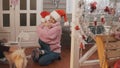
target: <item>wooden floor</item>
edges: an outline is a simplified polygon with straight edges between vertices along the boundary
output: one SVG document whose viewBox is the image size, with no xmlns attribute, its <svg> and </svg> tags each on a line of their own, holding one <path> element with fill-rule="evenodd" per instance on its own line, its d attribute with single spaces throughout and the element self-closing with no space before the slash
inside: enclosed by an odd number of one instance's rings
<svg viewBox="0 0 120 68">
<path fill-rule="evenodd" d="M 37 63 L 34 63 L 31 58 L 29 60 L 28 58 L 28 63 L 27 68 L 70 68 L 70 48 L 68 47 L 64 47 L 62 50 L 61 57 L 62 59 L 61 60 L 57 60 L 55 61 L 51 64 L 47 66 L 41 66 Z M 0 68 L 9 68 L 8 64 L 6 64 L 0 63 Z M 33 48 L 30 48 L 26 50 L 27 54 L 30 54 Z"/>
<path fill-rule="evenodd" d="M 70 46 L 64 46 L 62 47 L 62 51 L 61 55 L 62 59 L 60 60 L 58 60 L 54 62 L 47 66 L 41 66 L 37 63 L 34 63 L 31 58 L 29 60 L 28 58 L 28 63 L 27 68 L 70 68 Z M 100 68 L 99 64 L 95 65 L 85 66 L 79 67 L 82 68 Z M 94 59 L 98 59 L 97 52 L 96 52 L 88 59 L 90 60 Z M 0 68 L 9 68 L 8 64 L 6 64 L 0 63 Z M 26 53 L 27 55 L 31 54 L 31 52 L 33 48 L 28 48 L 30 49 L 26 49 Z M 92 46 L 87 46 L 88 48 Z M 87 49 L 87 47 L 85 51 L 89 50 Z M 110 68 L 112 68 L 111 66 Z M 113 65 L 112 64 L 112 66 L 113 66 Z"/>
</svg>

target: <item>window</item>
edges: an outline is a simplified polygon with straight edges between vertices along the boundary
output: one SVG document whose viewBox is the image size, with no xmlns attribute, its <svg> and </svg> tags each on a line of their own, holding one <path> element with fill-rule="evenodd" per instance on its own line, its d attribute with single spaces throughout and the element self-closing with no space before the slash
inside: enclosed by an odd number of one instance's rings
<svg viewBox="0 0 120 68">
<path fill-rule="evenodd" d="M 35 13 L 31 13 L 30 16 L 30 26 L 36 26 L 36 14 Z"/>
<path fill-rule="evenodd" d="M 3 5 L 1 6 L 3 6 L 3 10 L 9 10 L 9 0 L 1 0 L 3 1 Z"/>
<path fill-rule="evenodd" d="M 20 10 L 26 10 L 27 5 L 27 1 L 25 0 L 20 0 Z"/>
<path fill-rule="evenodd" d="M 36 10 L 36 0 L 30 0 L 30 10 Z"/>
<path fill-rule="evenodd" d="M 10 19 L 9 14 L 3 14 L 3 27 L 9 27 L 10 25 Z"/>
<path fill-rule="evenodd" d="M 26 13 L 21 13 L 20 16 L 20 26 L 26 26 L 27 25 L 27 21 L 25 20 L 27 20 L 26 15 Z"/>
</svg>

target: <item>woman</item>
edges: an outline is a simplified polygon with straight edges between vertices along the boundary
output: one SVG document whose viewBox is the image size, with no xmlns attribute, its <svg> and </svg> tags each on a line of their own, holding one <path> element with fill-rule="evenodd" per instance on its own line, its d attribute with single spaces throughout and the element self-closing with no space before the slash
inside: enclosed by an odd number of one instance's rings
<svg viewBox="0 0 120 68">
<path fill-rule="evenodd" d="M 39 57 L 38 62 L 40 65 L 47 65 L 51 63 L 55 60 L 59 59 L 60 58 L 61 48 L 60 42 L 62 33 L 62 28 L 60 24 L 60 21 L 63 16 L 64 16 L 65 22 L 66 20 L 66 16 L 64 11 L 62 10 L 54 10 L 52 13 L 51 11 L 50 18 L 49 22 L 45 23 L 47 24 L 43 26 L 48 27 L 45 29 L 43 29 L 40 27 L 39 26 L 37 32 L 39 35 L 40 40 L 46 44 L 49 44 L 50 49 L 51 50 L 45 53 L 41 56 Z"/>
</svg>

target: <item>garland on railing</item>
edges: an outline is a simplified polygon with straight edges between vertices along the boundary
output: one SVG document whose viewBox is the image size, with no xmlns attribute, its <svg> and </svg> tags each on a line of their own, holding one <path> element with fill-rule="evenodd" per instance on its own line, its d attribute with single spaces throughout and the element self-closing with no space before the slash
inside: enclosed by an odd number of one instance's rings
<svg viewBox="0 0 120 68">
<path fill-rule="evenodd" d="M 78 5 L 78 7 L 77 12 L 79 16 L 80 14 L 79 18 L 80 16 L 80 23 L 79 24 L 75 24 L 76 26 L 75 25 L 75 30 L 79 32 L 77 33 L 80 33 L 81 37 L 79 38 L 84 41 L 80 41 L 80 48 L 83 48 L 84 50 L 85 46 L 83 45 L 87 43 L 85 43 L 86 41 L 86 40 L 88 37 L 89 35 L 94 41 L 94 38 L 98 32 L 97 31 L 99 24 L 98 26 L 98 21 L 96 20 L 100 19 L 94 16 L 93 25 L 94 23 L 93 27 L 95 27 L 95 33 L 92 33 L 90 29 L 88 28 L 89 26 L 89 22 L 88 24 L 86 20 L 85 9 L 85 3 L 84 2 L 86 1 L 82 0 L 79 0 Z M 105 33 L 104 31 L 101 33 L 100 34 L 108 33 L 107 29 L 108 31 L 109 29 L 109 33 L 113 31 L 112 27 L 113 28 L 114 27 L 113 23 L 114 25 L 113 20 L 113 18 L 117 12 L 116 11 L 116 7 L 115 9 L 116 3 L 116 1 L 114 1 L 112 8 L 111 5 L 111 1 L 110 3 L 107 7 L 106 5 L 103 9 L 100 10 L 105 12 L 102 13 L 101 11 L 101 15 L 102 14 L 100 17 L 101 27 L 102 25 L 105 30 Z M 98 13 L 94 14 L 94 13 L 97 9 L 98 10 L 97 2 L 95 1 L 93 2 L 91 2 L 90 5 L 90 14 L 96 15 Z M 110 16 L 111 16 L 109 24 L 108 24 L 104 15 L 106 14 Z M 120 25 L 116 25 L 118 26 L 114 29 L 118 29 Z M 120 20 L 120 19 L 118 20 L 119 22 Z M 107 27 L 111 26 L 110 27 L 110 28 Z"/>
</svg>

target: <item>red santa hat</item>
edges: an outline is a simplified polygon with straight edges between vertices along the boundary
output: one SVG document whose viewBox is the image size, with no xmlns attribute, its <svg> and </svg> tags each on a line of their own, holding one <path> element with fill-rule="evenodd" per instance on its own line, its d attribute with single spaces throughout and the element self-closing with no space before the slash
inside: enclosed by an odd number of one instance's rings
<svg viewBox="0 0 120 68">
<path fill-rule="evenodd" d="M 41 22 L 44 22 L 49 20 L 50 18 L 49 14 L 50 16 L 50 12 L 46 11 L 42 11 L 40 14 L 41 18 Z"/>
<path fill-rule="evenodd" d="M 65 21 L 64 25 L 67 26 L 69 25 L 66 13 L 64 10 L 58 9 L 53 11 L 49 14 L 57 21 L 61 21 L 61 18 L 64 17 L 64 21 Z"/>
</svg>

